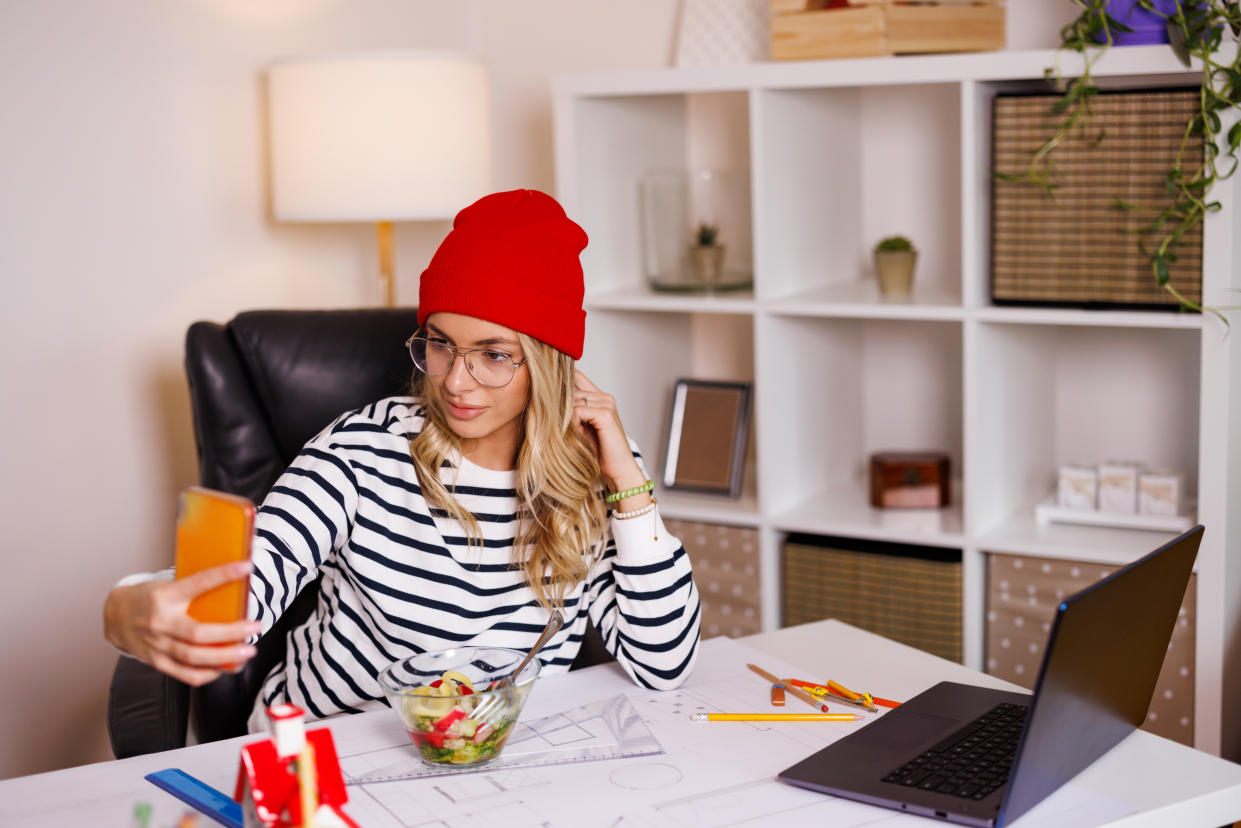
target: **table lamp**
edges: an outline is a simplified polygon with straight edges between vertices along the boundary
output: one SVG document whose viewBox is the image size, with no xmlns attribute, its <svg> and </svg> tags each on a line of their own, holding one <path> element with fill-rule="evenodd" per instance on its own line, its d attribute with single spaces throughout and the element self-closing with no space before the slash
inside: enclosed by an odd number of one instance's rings
<svg viewBox="0 0 1241 828">
<path fill-rule="evenodd" d="M 490 125 L 487 73 L 483 64 L 464 55 L 437 51 L 384 51 L 349 53 L 278 61 L 268 71 L 273 215 L 277 221 L 377 222 L 381 291 L 388 306 L 394 306 L 393 221 L 445 220 L 488 191 L 490 182 Z"/>
</svg>

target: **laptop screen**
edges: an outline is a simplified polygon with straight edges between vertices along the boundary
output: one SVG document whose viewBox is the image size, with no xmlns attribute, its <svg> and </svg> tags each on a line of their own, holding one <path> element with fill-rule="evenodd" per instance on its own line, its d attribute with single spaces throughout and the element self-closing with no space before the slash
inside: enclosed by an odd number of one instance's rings
<svg viewBox="0 0 1241 828">
<path fill-rule="evenodd" d="M 1141 725 L 1145 719 L 1203 533 L 1199 526 L 1065 600 L 1060 606 L 1051 631 L 1025 731 L 1014 760 L 1016 771 L 1008 786 L 998 822 L 1009 823 L 1038 803 Z"/>
</svg>

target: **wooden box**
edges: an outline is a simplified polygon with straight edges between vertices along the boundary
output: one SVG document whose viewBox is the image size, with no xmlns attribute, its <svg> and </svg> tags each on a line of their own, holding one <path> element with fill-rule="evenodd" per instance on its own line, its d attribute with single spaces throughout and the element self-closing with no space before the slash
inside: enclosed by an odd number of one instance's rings
<svg viewBox="0 0 1241 828">
<path fill-rule="evenodd" d="M 881 452 L 871 455 L 870 481 L 871 505 L 877 508 L 941 508 L 950 505 L 950 467 L 948 455 L 937 452 Z"/>
<path fill-rule="evenodd" d="M 771 55 L 773 60 L 805 60 L 924 53 L 998 50 L 1005 46 L 1005 9 L 993 1 L 970 5 L 944 2 L 897 6 L 888 0 L 851 0 L 849 6 L 791 12 L 789 0 L 771 0 Z M 802 8 L 813 8 L 817 3 L 802 4 Z"/>
</svg>

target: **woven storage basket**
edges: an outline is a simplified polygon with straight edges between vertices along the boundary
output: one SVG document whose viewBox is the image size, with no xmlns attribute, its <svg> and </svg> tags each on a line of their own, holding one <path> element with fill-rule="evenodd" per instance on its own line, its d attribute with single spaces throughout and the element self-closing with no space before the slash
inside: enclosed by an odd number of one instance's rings
<svg viewBox="0 0 1241 828">
<path fill-rule="evenodd" d="M 1181 144 L 1187 122 L 1198 106 L 1198 90 L 1104 92 L 1094 99 L 1092 120 L 1052 153 L 1054 199 L 1035 186 L 993 178 L 992 253 L 992 300 L 997 304 L 1030 304 L 1140 308 L 1179 307 L 1171 295 L 1155 282 L 1149 258 L 1140 251 L 1139 237 L 1150 251 L 1158 247 L 1160 232 L 1140 232 L 1171 199 L 1164 184 Z M 1003 174 L 1020 174 L 1027 168 L 1032 153 L 1048 139 L 1064 115 L 1052 112 L 1059 95 L 998 96 L 994 101 L 993 169 Z M 1193 302 L 1201 299 L 1201 226 L 1200 222 L 1187 232 L 1173 251 L 1178 258 L 1171 270 L 1171 284 Z M 1183 169 L 1194 170 L 1202 158 L 1201 138 L 1191 138 L 1184 152 Z M 1117 198 L 1147 209 L 1127 211 L 1115 208 Z"/>
<path fill-rule="evenodd" d="M 961 603 L 962 599 L 960 555 L 946 550 L 793 535 L 785 545 L 783 555 L 783 625 L 790 626 L 826 618 L 834 618 L 953 661 L 962 661 Z"/>
</svg>

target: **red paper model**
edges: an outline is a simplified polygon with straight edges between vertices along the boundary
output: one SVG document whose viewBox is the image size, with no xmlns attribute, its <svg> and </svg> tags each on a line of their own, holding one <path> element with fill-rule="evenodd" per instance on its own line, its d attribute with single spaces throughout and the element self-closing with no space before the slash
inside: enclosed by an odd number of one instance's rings
<svg viewBox="0 0 1241 828">
<path fill-rule="evenodd" d="M 304 711 L 290 703 L 268 707 L 270 739 L 243 746 L 234 800 L 242 804 L 245 828 L 360 828 L 340 809 L 347 801 L 347 793 L 330 730 L 323 728 L 306 731 Z"/>
</svg>

